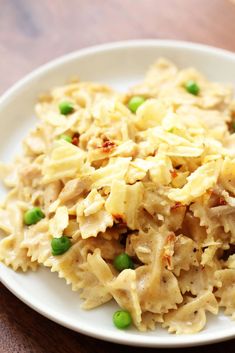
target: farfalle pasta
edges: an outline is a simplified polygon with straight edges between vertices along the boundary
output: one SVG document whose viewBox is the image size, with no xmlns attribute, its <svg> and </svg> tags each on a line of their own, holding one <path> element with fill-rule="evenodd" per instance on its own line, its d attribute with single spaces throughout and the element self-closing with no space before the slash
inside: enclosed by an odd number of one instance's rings
<svg viewBox="0 0 235 353">
<path fill-rule="evenodd" d="M 0 244 L 0 260 L 15 270 L 34 271 L 40 266 L 48 267 L 67 283 L 81 297 L 83 309 L 92 309 L 113 299 L 124 310 L 129 313 L 136 328 L 141 331 L 154 330 L 161 326 L 168 329 L 169 333 L 184 334 L 197 332 L 205 328 L 207 311 L 216 315 L 220 307 L 224 308 L 226 314 L 235 319 L 235 138 L 233 131 L 235 114 L 231 87 L 211 82 L 193 68 L 179 70 L 173 63 L 160 58 L 148 71 L 143 82 L 121 94 L 104 85 L 87 82 L 76 82 L 55 88 L 39 99 L 35 109 L 39 122 L 24 140 L 22 153 L 9 165 L 0 164 L 0 176 L 10 190 L 0 207 L 0 226 L 2 237 Z"/>
</svg>

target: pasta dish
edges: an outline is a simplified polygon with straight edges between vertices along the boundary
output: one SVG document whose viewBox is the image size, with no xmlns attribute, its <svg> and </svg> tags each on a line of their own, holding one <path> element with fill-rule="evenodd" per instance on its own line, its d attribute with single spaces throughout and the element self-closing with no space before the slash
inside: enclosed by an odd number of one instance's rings
<svg viewBox="0 0 235 353">
<path fill-rule="evenodd" d="M 179 69 L 166 59 L 159 59 L 148 70 L 143 82 L 129 89 L 126 94 L 117 92 L 102 84 L 75 81 L 53 89 L 39 98 L 35 108 L 39 122 L 24 140 L 22 152 L 11 164 L 0 164 L 0 175 L 9 191 L 0 206 L 0 228 L 3 236 L 0 242 L 0 260 L 6 265 L 21 271 L 36 270 L 40 266 L 48 267 L 80 294 L 83 309 L 93 309 L 114 299 L 121 309 L 113 317 L 114 324 L 119 328 L 126 328 L 132 323 L 140 331 L 155 330 L 159 325 L 173 333 L 181 334 L 198 332 L 206 326 L 206 312 L 217 314 L 220 307 L 234 319 L 235 315 L 235 133 L 235 106 L 231 86 L 210 81 L 193 68 Z"/>
</svg>

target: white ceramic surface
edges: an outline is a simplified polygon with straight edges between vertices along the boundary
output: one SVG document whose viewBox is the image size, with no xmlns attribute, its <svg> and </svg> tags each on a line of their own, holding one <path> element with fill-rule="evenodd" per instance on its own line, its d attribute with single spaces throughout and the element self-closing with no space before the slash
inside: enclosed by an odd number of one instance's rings
<svg viewBox="0 0 235 353">
<path fill-rule="evenodd" d="M 119 90 L 124 90 L 134 83 L 140 81 L 149 65 L 158 57 L 165 57 L 174 61 L 179 67 L 194 66 L 213 80 L 232 83 L 235 87 L 235 55 L 226 51 L 196 44 L 165 40 L 138 40 L 108 44 L 86 49 L 70 54 L 54 61 L 38 69 L 19 82 L 0 98 L 0 159 L 6 161 L 11 160 L 14 154 L 19 152 L 21 140 L 36 121 L 33 115 L 33 108 L 38 95 L 54 86 L 63 84 L 70 77 L 78 75 L 81 80 L 89 80 L 107 83 Z M 168 334 L 166 330 L 158 329 L 154 332 L 140 333 L 133 328 L 126 331 L 117 330 L 112 324 L 112 313 L 117 307 L 113 302 L 92 311 L 84 311 L 79 308 L 80 301 L 77 293 L 72 292 L 70 287 L 65 284 L 64 280 L 59 279 L 47 269 L 41 269 L 35 273 L 16 273 L 0 263 L 0 278 L 3 284 L 20 299 L 38 312 L 56 322 L 74 330 L 97 338 L 130 345 L 156 347 L 169 347 L 190 346 L 210 343 L 235 337 L 235 323 L 221 313 L 218 317 L 208 315 L 208 323 L 202 332 L 192 335 L 176 335 Z M 1 189 L 1 198 L 5 190 Z"/>
</svg>

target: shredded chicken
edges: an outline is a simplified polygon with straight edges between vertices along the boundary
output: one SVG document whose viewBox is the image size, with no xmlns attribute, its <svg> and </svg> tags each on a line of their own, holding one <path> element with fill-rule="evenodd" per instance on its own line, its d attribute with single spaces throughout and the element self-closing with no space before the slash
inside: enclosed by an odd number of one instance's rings
<svg viewBox="0 0 235 353">
<path fill-rule="evenodd" d="M 26 165 L 25 167 L 25 165 L 21 168 L 19 170 L 19 175 L 21 180 L 23 180 L 24 185 L 32 186 L 33 182 L 35 184 L 36 179 L 40 178 L 41 176 L 41 170 L 39 166 L 35 164 L 30 164 Z"/>
<path fill-rule="evenodd" d="M 60 193 L 62 186 L 61 182 L 59 181 L 56 181 L 52 182 L 45 187 L 44 198 L 45 209 L 48 210 L 49 206 L 55 201 L 57 200 L 58 196 Z"/>
<path fill-rule="evenodd" d="M 63 203 L 64 203 L 73 199 L 77 197 L 83 193 L 84 191 L 88 190 L 91 182 L 90 182 L 89 178 L 85 178 L 87 179 L 75 179 L 68 181 L 62 190 L 59 196 L 60 201 Z"/>
</svg>

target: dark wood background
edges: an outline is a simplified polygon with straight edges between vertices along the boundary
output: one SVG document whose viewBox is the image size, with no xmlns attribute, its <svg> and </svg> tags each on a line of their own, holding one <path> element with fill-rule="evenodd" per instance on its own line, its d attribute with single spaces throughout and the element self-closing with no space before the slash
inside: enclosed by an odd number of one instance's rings
<svg viewBox="0 0 235 353">
<path fill-rule="evenodd" d="M 0 93 L 26 74 L 38 66 L 58 56 L 83 47 L 106 42 L 130 39 L 147 38 L 165 38 L 194 41 L 216 46 L 235 51 L 235 0 L 0 0 Z M 122 346 L 93 339 L 68 330 L 46 319 L 35 312 L 22 303 L 0 284 L 0 353 L 116 353 L 140 353 L 152 351 L 150 349 Z M 235 339 L 221 344 L 188 349 L 178 349 L 174 352 L 206 352 L 210 353 L 235 352 Z M 162 349 L 154 350 L 160 352 Z"/>
</svg>

